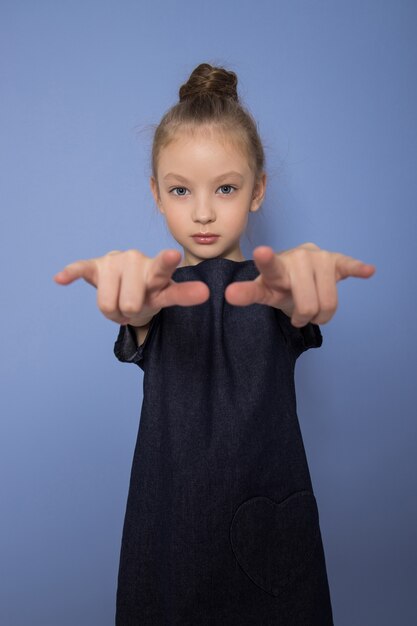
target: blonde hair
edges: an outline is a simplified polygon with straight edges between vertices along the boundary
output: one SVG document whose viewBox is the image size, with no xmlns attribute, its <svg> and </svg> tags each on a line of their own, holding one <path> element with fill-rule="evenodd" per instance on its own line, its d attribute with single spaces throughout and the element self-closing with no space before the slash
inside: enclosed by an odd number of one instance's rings
<svg viewBox="0 0 417 626">
<path fill-rule="evenodd" d="M 240 103 L 237 91 L 237 74 L 218 66 L 213 66 L 207 63 L 201 63 L 192 72 L 186 83 L 179 88 L 179 101 L 166 112 L 162 118 L 154 133 L 152 148 L 151 164 L 153 177 L 157 180 L 157 169 L 159 156 L 162 149 L 174 140 L 177 130 L 185 131 L 191 134 L 202 130 L 210 133 L 214 130 L 226 143 L 232 143 L 246 155 L 251 168 L 255 175 L 255 181 L 261 176 L 265 166 L 265 155 L 256 122 L 249 111 Z"/>
</svg>

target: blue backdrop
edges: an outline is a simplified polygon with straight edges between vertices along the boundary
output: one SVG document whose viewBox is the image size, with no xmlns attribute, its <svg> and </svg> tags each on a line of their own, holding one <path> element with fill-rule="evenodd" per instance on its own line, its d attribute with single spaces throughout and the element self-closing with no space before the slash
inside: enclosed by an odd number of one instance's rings
<svg viewBox="0 0 417 626">
<path fill-rule="evenodd" d="M 113 624 L 118 560 L 129 476 L 142 399 L 142 372 L 137 366 L 119 363 L 112 352 L 118 328 L 97 309 L 95 290 L 83 280 L 59 287 L 51 277 L 73 260 L 100 256 L 113 249 L 137 248 L 150 256 L 176 245 L 155 207 L 149 186 L 152 127 L 178 98 L 178 89 L 199 62 L 217 63 L 238 72 L 240 97 L 258 121 L 267 156 L 268 192 L 261 213 L 251 214 L 250 230 L 242 248 L 247 259 L 261 243 L 279 251 L 309 241 L 377 265 L 372 279 L 349 279 L 338 283 L 339 307 L 333 319 L 322 327 L 323 347 L 301 355 L 296 368 L 298 414 L 318 503 L 336 626 L 387 626 L 417 623 L 416 384 L 416 309 L 417 91 L 416 87 L 417 5 L 413 0 L 286 0 L 138 1 L 92 0 L 71 2 L 2 0 L 0 10 L 1 329 L 0 514 L 0 624 L 7 626 L 105 626 Z"/>
</svg>

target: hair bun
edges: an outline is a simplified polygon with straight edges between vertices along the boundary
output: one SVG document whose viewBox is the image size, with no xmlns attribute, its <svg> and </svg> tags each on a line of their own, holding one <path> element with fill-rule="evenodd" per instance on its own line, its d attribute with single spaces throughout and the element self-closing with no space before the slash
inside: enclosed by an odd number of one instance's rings
<svg viewBox="0 0 417 626">
<path fill-rule="evenodd" d="M 203 96 L 207 94 L 212 95 L 216 95 L 223 98 L 230 98 L 238 102 L 237 85 L 238 80 L 236 74 L 221 67 L 211 65 L 206 63 L 202 63 L 195 68 L 191 74 L 187 82 L 180 87 L 179 92 L 179 98 L 180 102 L 185 100 Z"/>
</svg>

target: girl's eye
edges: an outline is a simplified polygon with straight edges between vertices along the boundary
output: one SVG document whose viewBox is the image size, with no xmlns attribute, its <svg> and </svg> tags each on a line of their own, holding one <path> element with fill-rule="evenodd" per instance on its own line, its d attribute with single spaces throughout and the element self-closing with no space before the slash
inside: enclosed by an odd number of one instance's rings
<svg viewBox="0 0 417 626">
<path fill-rule="evenodd" d="M 170 193 L 171 193 L 176 190 L 180 190 L 182 191 L 186 190 L 186 188 L 180 187 L 176 187 L 172 189 L 171 188 Z M 182 196 L 185 194 L 181 193 L 179 194 L 175 194 L 173 195 L 178 195 Z"/>
<path fill-rule="evenodd" d="M 229 188 L 231 190 L 236 190 L 236 187 L 235 187 L 231 185 L 224 185 L 220 187 L 220 189 L 224 189 L 222 190 Z M 232 195 L 229 193 L 225 193 L 227 194 L 221 194 L 224 195 Z"/>
</svg>

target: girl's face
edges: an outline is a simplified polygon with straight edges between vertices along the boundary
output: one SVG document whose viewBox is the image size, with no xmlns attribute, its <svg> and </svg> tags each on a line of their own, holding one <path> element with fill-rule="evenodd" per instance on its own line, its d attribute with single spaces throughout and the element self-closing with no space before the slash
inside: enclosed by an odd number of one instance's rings
<svg viewBox="0 0 417 626">
<path fill-rule="evenodd" d="M 265 194 L 266 174 L 255 184 L 255 177 L 244 154 L 231 143 L 225 144 L 215 132 L 199 132 L 193 136 L 188 133 L 178 133 L 174 140 L 160 151 L 158 166 L 157 181 L 151 176 L 151 189 L 160 211 L 164 214 L 169 229 L 174 238 L 184 248 L 184 260 L 181 266 L 195 265 L 204 260 L 217 257 L 238 261 L 245 260 L 240 249 L 240 239 L 247 225 L 249 212 L 259 209 Z M 209 232 L 218 236 L 213 243 L 199 243 L 192 235 Z"/>
</svg>

